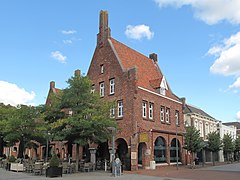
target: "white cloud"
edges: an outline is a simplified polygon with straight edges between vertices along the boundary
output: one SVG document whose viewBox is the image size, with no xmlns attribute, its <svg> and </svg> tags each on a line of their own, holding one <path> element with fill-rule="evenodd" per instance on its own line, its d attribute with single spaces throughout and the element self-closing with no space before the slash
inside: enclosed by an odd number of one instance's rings
<svg viewBox="0 0 240 180">
<path fill-rule="evenodd" d="M 31 105 L 33 105 L 33 102 L 32 102 L 35 96 L 35 94 L 32 90 L 32 92 L 28 92 L 24 89 L 19 87 L 15 84 L 9 83 L 10 82 L 0 81 L 0 103 L 4 103 L 6 105 L 11 104 L 9 105 L 16 106 L 20 104 Z"/>
<path fill-rule="evenodd" d="M 229 88 L 233 88 L 240 89 L 240 77 L 238 77 L 236 81 L 231 85 L 230 84 Z M 239 91 L 234 91 L 237 92 Z"/>
<path fill-rule="evenodd" d="M 67 30 L 69 31 L 63 30 L 62 29 L 61 33 L 67 35 L 72 34 L 76 34 L 77 32 L 78 31 L 72 30 Z"/>
<path fill-rule="evenodd" d="M 150 31 L 150 27 L 145 25 L 135 25 L 137 26 L 128 25 L 126 28 L 125 34 L 128 38 L 135 39 L 139 40 L 145 37 L 149 40 L 154 36 L 154 32 L 152 32 Z"/>
<path fill-rule="evenodd" d="M 53 51 L 55 52 L 51 52 L 51 57 L 57 60 L 62 63 L 66 63 L 66 61 L 67 57 L 62 54 L 62 53 L 58 51 Z"/>
<path fill-rule="evenodd" d="M 155 1 L 159 6 L 160 7 L 172 6 L 177 8 L 181 8 L 183 6 L 190 6 L 193 8 L 195 17 L 203 21 L 208 24 L 215 24 L 219 22 L 224 20 L 228 21 L 233 24 L 239 24 L 240 22 L 240 11 L 239 13 L 240 5 L 240 1 L 238 0 L 155 0 Z"/>
<path fill-rule="evenodd" d="M 72 40 L 63 40 L 63 43 L 66 44 L 72 44 L 73 43 Z"/>
<path fill-rule="evenodd" d="M 214 63 L 210 68 L 210 71 L 213 73 L 222 74 L 226 76 L 233 75 L 237 76 L 237 78 L 240 74 L 240 32 L 236 33 L 238 34 L 232 35 L 229 39 L 225 39 L 223 43 L 223 44 L 218 45 L 213 47 L 209 49 L 208 53 L 209 55 L 213 55 L 217 58 Z"/>
<path fill-rule="evenodd" d="M 236 115 L 236 118 L 239 122 L 240 120 L 240 111 L 238 111 Z"/>
</svg>

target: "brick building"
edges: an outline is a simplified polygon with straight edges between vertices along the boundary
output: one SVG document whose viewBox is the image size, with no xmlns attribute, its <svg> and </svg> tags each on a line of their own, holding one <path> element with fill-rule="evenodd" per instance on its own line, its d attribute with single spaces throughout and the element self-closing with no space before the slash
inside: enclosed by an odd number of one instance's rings
<svg viewBox="0 0 240 180">
<path fill-rule="evenodd" d="M 182 103 L 178 97 L 171 91 L 170 87 L 165 78 L 158 65 L 157 54 L 153 53 L 148 57 L 123 44 L 111 37 L 111 32 L 108 23 L 108 11 L 101 11 L 100 15 L 99 32 L 97 36 L 97 43 L 87 75 L 92 81 L 92 91 L 99 93 L 101 97 L 111 101 L 115 101 L 116 105 L 111 110 L 111 116 L 116 119 L 119 127 L 116 137 L 116 155 L 123 159 L 131 158 L 131 170 L 135 170 L 139 167 L 148 168 L 154 168 L 154 161 L 157 165 L 170 164 L 182 161 L 184 164 L 184 153 L 182 149 L 183 143 L 184 122 L 183 118 Z M 110 141 L 107 145 L 111 146 Z"/>
</svg>

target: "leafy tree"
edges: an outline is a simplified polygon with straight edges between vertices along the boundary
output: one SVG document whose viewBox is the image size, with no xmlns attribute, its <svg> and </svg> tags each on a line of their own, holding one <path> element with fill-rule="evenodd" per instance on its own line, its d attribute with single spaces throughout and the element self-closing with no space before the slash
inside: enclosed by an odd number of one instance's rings
<svg viewBox="0 0 240 180">
<path fill-rule="evenodd" d="M 238 161 L 239 161 L 240 155 L 240 136 L 237 136 L 237 137 L 235 141 L 235 154 Z"/>
<path fill-rule="evenodd" d="M 110 104 L 101 99 L 98 95 L 91 93 L 91 84 L 90 80 L 86 77 L 76 74 L 75 76 L 70 78 L 67 82 L 70 85 L 63 91 L 63 95 L 61 100 L 62 104 L 61 109 L 66 115 L 64 118 L 60 119 L 55 122 L 51 124 L 53 130 L 57 129 L 56 133 L 56 137 L 60 140 L 67 140 L 70 148 L 72 143 L 77 144 L 77 163 L 78 161 L 79 149 L 79 145 L 83 146 L 89 143 L 97 143 L 105 141 L 109 138 L 110 133 L 107 127 L 116 127 L 116 121 L 110 117 Z M 68 153 L 71 153 L 71 149 L 68 147 Z"/>
<path fill-rule="evenodd" d="M 15 108 L 9 105 L 4 105 L 2 102 L 0 105 L 0 157 L 4 156 L 3 155 L 3 150 L 5 145 L 6 147 L 6 141 L 4 141 L 4 139 L 7 133 L 6 128 L 8 122 L 12 115 Z"/>
<path fill-rule="evenodd" d="M 213 159 L 213 164 L 215 167 L 215 155 L 221 148 L 221 144 L 222 144 L 219 133 L 215 131 L 208 134 L 208 149 L 212 152 L 213 156 L 212 161 Z"/>
<path fill-rule="evenodd" d="M 195 155 L 195 153 L 200 151 L 202 147 L 201 146 L 202 139 L 200 138 L 200 134 L 199 129 L 198 131 L 195 127 L 191 126 L 186 128 L 186 132 L 184 136 L 185 138 L 184 148 L 193 155 L 192 156 L 191 163 L 193 168 L 193 162 Z"/>
<path fill-rule="evenodd" d="M 26 147 L 28 144 L 28 148 L 32 143 L 33 145 L 33 140 L 35 140 L 39 142 L 43 141 L 43 131 L 44 133 L 46 127 L 43 120 L 42 116 L 42 106 L 35 107 L 23 105 L 19 105 L 12 113 L 11 117 L 6 125 L 6 129 L 7 133 L 4 139 L 8 141 L 12 144 L 19 142 L 19 145 L 18 158 L 23 158 L 23 154 Z"/>
<path fill-rule="evenodd" d="M 230 134 L 225 134 L 223 138 L 223 150 L 225 155 L 226 153 L 227 161 L 231 160 L 230 159 L 230 155 L 232 154 L 233 151 L 234 153 L 234 145 L 233 140 Z"/>
</svg>

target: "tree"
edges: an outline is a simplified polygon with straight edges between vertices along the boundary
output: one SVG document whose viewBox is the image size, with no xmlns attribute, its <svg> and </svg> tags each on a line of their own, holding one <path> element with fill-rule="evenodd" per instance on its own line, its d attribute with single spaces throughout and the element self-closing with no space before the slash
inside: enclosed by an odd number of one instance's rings
<svg viewBox="0 0 240 180">
<path fill-rule="evenodd" d="M 207 148 L 212 152 L 213 156 L 212 161 L 213 159 L 213 164 L 215 167 L 215 154 L 221 149 L 221 145 L 222 143 L 220 139 L 220 136 L 218 132 L 215 131 L 208 134 L 208 144 Z"/>
<path fill-rule="evenodd" d="M 86 77 L 76 74 L 75 76 L 70 78 L 67 82 L 69 86 L 65 89 L 64 89 L 61 101 L 61 111 L 65 112 L 66 116 L 58 120 L 51 124 L 52 129 L 55 131 L 56 136 L 60 140 L 67 140 L 69 144 L 70 148 L 73 143 L 77 144 L 77 162 L 78 164 L 79 144 L 83 146 L 90 143 L 97 143 L 105 141 L 109 138 L 110 133 L 107 127 L 116 127 L 116 121 L 110 117 L 110 104 L 102 99 L 97 95 L 91 92 L 91 84 L 90 80 Z M 69 148 L 67 153 L 71 153 L 71 149 Z"/>
<path fill-rule="evenodd" d="M 230 134 L 225 134 L 223 138 L 223 149 L 225 156 L 226 154 L 227 160 L 228 161 L 230 161 L 231 155 L 234 151 L 234 144 L 232 138 Z"/>
<path fill-rule="evenodd" d="M 28 147 L 32 145 L 33 145 L 33 140 L 35 140 L 39 142 L 43 141 L 43 131 L 44 133 L 46 127 L 44 123 L 44 121 L 41 115 L 42 115 L 42 106 L 32 107 L 34 106 L 19 105 L 18 107 L 14 108 L 14 109 L 5 128 L 6 128 L 6 135 L 4 139 L 8 141 L 12 145 L 18 142 L 19 142 L 19 148 L 17 157 L 19 158 L 23 158 L 24 156 L 24 151 L 28 144 Z"/>
<path fill-rule="evenodd" d="M 194 156 L 195 158 L 195 153 L 200 151 L 202 147 L 201 146 L 202 139 L 200 138 L 200 134 L 199 129 L 198 131 L 195 127 L 191 126 L 186 128 L 186 132 L 184 136 L 185 138 L 184 148 L 193 155 L 192 156 L 191 163 L 193 168 Z"/>
<path fill-rule="evenodd" d="M 239 162 L 240 154 L 240 136 L 237 136 L 236 140 L 235 141 L 235 152 L 236 158 Z"/>
</svg>

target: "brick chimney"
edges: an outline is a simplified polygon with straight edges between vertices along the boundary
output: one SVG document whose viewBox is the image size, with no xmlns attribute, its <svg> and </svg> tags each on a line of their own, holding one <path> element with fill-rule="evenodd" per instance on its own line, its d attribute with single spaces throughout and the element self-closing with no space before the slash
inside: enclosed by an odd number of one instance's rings
<svg viewBox="0 0 240 180">
<path fill-rule="evenodd" d="M 101 10 L 100 12 L 99 27 L 99 32 L 97 36 L 97 45 L 99 46 L 103 46 L 107 40 L 107 39 L 111 37 L 111 31 L 109 27 L 108 26 L 108 11 L 105 11 Z"/>
<path fill-rule="evenodd" d="M 78 69 L 76 70 L 75 71 L 74 75 L 76 76 L 80 76 L 81 75 L 81 71 Z"/>
<path fill-rule="evenodd" d="M 149 55 L 149 58 L 154 60 L 154 62 L 157 62 L 158 61 L 157 56 L 157 54 L 155 53 L 153 53 Z"/>
<path fill-rule="evenodd" d="M 55 81 L 51 81 L 50 84 L 50 89 L 55 88 Z"/>
</svg>

